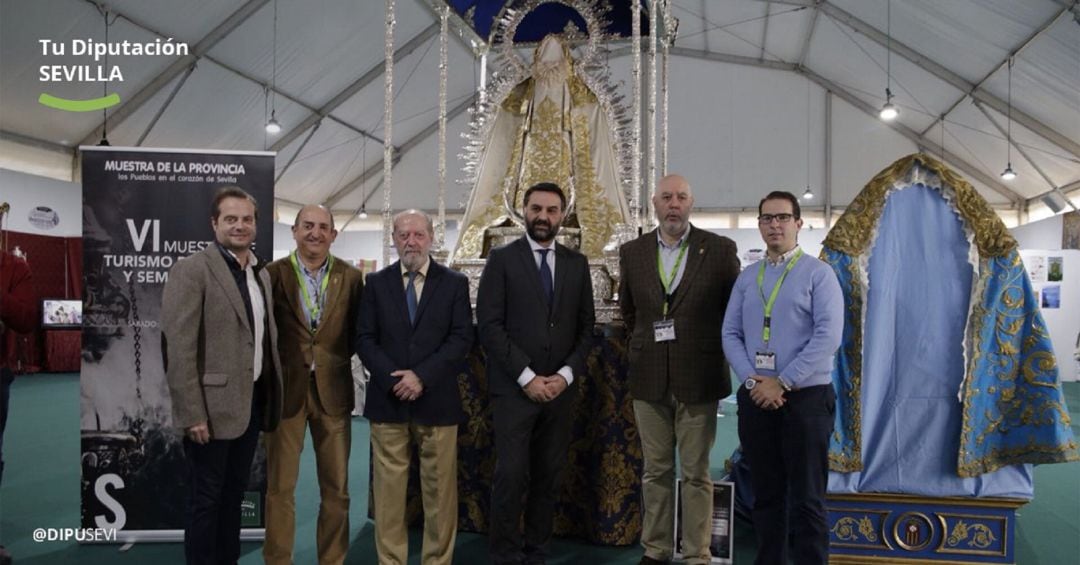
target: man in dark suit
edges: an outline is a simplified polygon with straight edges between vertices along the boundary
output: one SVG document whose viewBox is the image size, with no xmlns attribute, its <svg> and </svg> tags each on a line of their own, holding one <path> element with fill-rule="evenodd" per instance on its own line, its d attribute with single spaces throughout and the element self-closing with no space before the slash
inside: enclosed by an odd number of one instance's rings
<svg viewBox="0 0 1080 565">
<path fill-rule="evenodd" d="M 319 563 L 323 565 L 343 563 L 349 546 L 348 462 L 351 448 L 351 413 L 354 402 L 354 388 L 350 361 L 356 334 L 357 313 L 362 289 L 362 274 L 354 266 L 330 254 L 330 247 L 337 235 L 332 214 L 320 205 L 307 205 L 297 215 L 292 229 L 296 251 L 266 267 L 272 281 L 275 314 L 279 337 L 279 352 L 284 364 L 284 390 L 283 417 L 278 429 L 266 437 L 267 455 L 266 537 L 262 555 L 268 565 L 291 564 L 295 533 L 295 508 L 294 495 L 306 428 L 310 425 L 318 472 L 320 500 L 316 537 Z"/>
<path fill-rule="evenodd" d="M 457 426 L 464 418 L 457 379 L 474 339 L 467 277 L 435 262 L 429 254 L 434 234 L 431 218 L 418 210 L 407 210 L 396 215 L 393 221 L 393 238 L 400 260 L 369 276 L 360 307 L 358 353 L 371 374 L 364 412 L 371 423 L 375 532 L 379 564 L 406 564 L 408 554 L 406 496 L 412 445 L 419 450 L 421 488 L 425 518 L 421 561 L 426 565 L 451 565 L 457 526 Z"/>
<path fill-rule="evenodd" d="M 723 353 L 720 331 L 727 303 L 740 268 L 734 241 L 691 226 L 688 219 L 694 202 L 690 184 L 683 176 L 669 175 L 660 180 L 653 199 L 659 226 L 620 248 L 620 309 L 629 332 L 629 383 L 644 460 L 643 501 L 642 564 L 666 563 L 673 557 L 674 459 L 678 448 L 682 482 L 682 553 L 687 563 L 709 563 L 712 511 L 712 483 L 709 470 L 709 453 L 715 437 L 717 401 L 731 394 L 731 385 Z"/>
<path fill-rule="evenodd" d="M 256 201 L 246 191 L 232 186 L 220 189 L 213 202 L 211 220 L 217 243 L 174 264 L 164 288 L 161 315 L 167 381 L 170 392 L 174 425 L 184 432 L 183 444 L 189 464 L 189 489 L 185 521 L 185 554 L 188 564 L 236 563 L 240 553 L 241 501 L 247 484 L 260 430 L 271 431 L 277 426 L 282 410 L 281 368 L 277 350 L 277 335 L 269 277 L 250 248 L 256 233 Z"/>
<path fill-rule="evenodd" d="M 525 237 L 490 252 L 480 282 L 477 305 L 480 338 L 487 355 L 486 371 L 494 416 L 496 463 L 489 531 L 491 555 L 495 563 L 543 563 L 552 530 L 554 507 L 561 473 L 569 446 L 572 419 L 570 411 L 576 391 L 575 382 L 583 377 L 594 321 L 593 297 L 588 262 L 583 255 L 554 242 L 565 213 L 566 199 L 558 185 L 542 182 L 527 189 L 524 198 Z M 520 529 L 524 496 L 524 537 Z"/>
</svg>

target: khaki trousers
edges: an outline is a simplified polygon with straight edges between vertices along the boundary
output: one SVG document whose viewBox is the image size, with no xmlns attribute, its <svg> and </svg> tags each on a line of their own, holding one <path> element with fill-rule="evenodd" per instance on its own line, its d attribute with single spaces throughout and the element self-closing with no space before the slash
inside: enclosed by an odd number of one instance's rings
<svg viewBox="0 0 1080 565">
<path fill-rule="evenodd" d="M 674 493 L 675 487 L 674 468 L 676 447 L 678 451 L 682 482 L 681 494 L 682 554 L 685 561 L 692 564 L 709 563 L 712 513 L 712 482 L 709 470 L 709 455 L 716 433 L 716 402 L 685 404 L 670 396 L 667 402 L 657 403 L 638 400 L 633 401 L 636 424 L 642 445 L 644 464 L 642 483 L 644 517 L 641 541 L 646 556 L 663 561 L 670 560 L 674 552 Z"/>
<path fill-rule="evenodd" d="M 263 553 L 265 563 L 270 565 L 291 564 L 295 533 L 295 502 L 294 493 L 298 476 L 300 455 L 304 446 L 306 426 L 310 425 L 315 454 L 320 494 L 320 503 L 316 536 L 319 564 L 343 564 L 348 549 L 349 541 L 349 523 L 348 462 L 351 445 L 351 415 L 331 416 L 325 413 L 318 397 L 315 380 L 311 379 L 303 409 L 293 417 L 283 418 L 274 432 L 266 434 L 267 466 L 266 529 Z"/>
<path fill-rule="evenodd" d="M 408 557 L 408 531 L 405 514 L 408 476 L 413 444 L 418 448 L 420 464 L 420 476 L 424 517 L 424 528 L 421 563 L 425 565 L 451 565 L 457 527 L 458 505 L 457 478 L 457 426 L 427 426 L 410 423 L 373 423 L 371 425 L 371 439 L 373 454 L 373 478 L 375 534 L 379 565 L 405 565 Z"/>
</svg>

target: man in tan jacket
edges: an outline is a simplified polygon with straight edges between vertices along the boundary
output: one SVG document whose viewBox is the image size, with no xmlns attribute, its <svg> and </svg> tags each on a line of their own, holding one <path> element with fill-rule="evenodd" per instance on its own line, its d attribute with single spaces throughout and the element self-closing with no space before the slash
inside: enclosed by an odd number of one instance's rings
<svg viewBox="0 0 1080 565">
<path fill-rule="evenodd" d="M 316 459 L 321 496 L 316 536 L 319 564 L 341 564 L 349 545 L 349 523 L 348 462 L 351 444 L 351 412 L 355 401 L 350 361 L 363 277 L 358 269 L 328 252 L 337 235 L 332 214 L 323 206 L 309 205 L 300 210 L 292 228 L 297 250 L 269 265 L 279 337 L 278 349 L 284 362 L 284 400 L 283 419 L 276 432 L 267 436 L 268 487 L 266 505 L 267 523 L 263 557 L 268 565 L 292 563 L 295 523 L 294 494 L 306 428 L 310 425 Z"/>
<path fill-rule="evenodd" d="M 269 432 L 276 427 L 281 414 L 281 368 L 276 349 L 277 338 L 269 278 L 250 248 L 256 233 L 256 204 L 254 198 L 238 187 L 230 186 L 218 190 L 210 215 L 216 243 L 174 265 L 164 288 L 161 315 L 164 361 L 172 406 L 173 424 L 184 432 L 183 444 L 188 463 L 188 494 L 185 521 L 185 556 L 188 564 L 236 563 L 240 553 L 241 500 L 246 489 L 260 429 Z"/>
</svg>

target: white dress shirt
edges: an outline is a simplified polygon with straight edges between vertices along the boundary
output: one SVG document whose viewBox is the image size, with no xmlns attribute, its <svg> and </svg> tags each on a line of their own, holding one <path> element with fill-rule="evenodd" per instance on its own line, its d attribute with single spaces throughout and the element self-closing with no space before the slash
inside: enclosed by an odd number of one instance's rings
<svg viewBox="0 0 1080 565">
<path fill-rule="evenodd" d="M 258 380 L 261 375 L 263 363 L 263 341 L 266 329 L 265 310 L 263 293 L 254 271 L 255 258 L 249 253 L 247 265 L 243 267 L 246 277 L 247 285 L 251 302 L 254 331 L 254 381 Z M 243 263 L 231 250 L 227 250 L 239 264 Z"/>
<path fill-rule="evenodd" d="M 534 263 L 539 271 L 540 266 L 540 262 L 542 255 L 539 250 L 551 250 L 546 255 L 546 260 L 552 275 L 552 284 L 554 289 L 555 264 L 556 266 L 555 256 L 556 246 L 554 240 L 550 241 L 548 248 L 535 241 L 526 233 L 526 238 L 533 253 Z M 517 380 L 518 384 L 523 388 L 529 384 L 537 375 L 528 365 L 522 372 Z M 568 386 L 572 384 L 574 379 L 573 372 L 570 366 L 565 365 L 557 371 L 566 381 Z"/>
</svg>

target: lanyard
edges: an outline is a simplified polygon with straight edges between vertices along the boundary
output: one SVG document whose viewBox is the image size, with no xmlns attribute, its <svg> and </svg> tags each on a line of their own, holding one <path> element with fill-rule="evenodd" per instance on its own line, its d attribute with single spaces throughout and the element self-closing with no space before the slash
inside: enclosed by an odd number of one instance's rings
<svg viewBox="0 0 1080 565">
<path fill-rule="evenodd" d="M 333 260 L 333 256 L 329 254 L 326 265 L 326 270 L 322 277 L 322 280 L 318 283 L 319 291 L 313 304 L 308 291 L 304 275 L 301 272 L 297 258 L 297 252 L 289 256 L 297 276 L 300 288 L 305 304 L 311 315 L 311 325 L 313 330 L 316 326 L 320 317 L 321 306 L 325 300 L 325 293 L 329 280 L 329 273 L 332 267 Z"/>
<path fill-rule="evenodd" d="M 770 340 L 771 332 L 771 314 L 780 289 L 787 275 L 802 256 L 803 252 L 800 247 L 788 262 L 783 272 L 773 286 L 772 290 L 768 299 L 766 300 L 763 290 L 763 286 L 765 270 L 767 259 L 761 261 L 756 280 L 758 288 L 764 307 L 764 320 L 762 338 L 767 349 Z"/>
<path fill-rule="evenodd" d="M 661 247 L 658 243 L 657 250 L 657 268 L 665 295 L 665 298 L 662 311 L 664 317 L 666 318 L 671 295 L 670 287 L 676 276 L 688 249 L 689 237 L 680 245 L 680 251 L 669 275 L 664 272 L 661 253 Z"/>
</svg>

